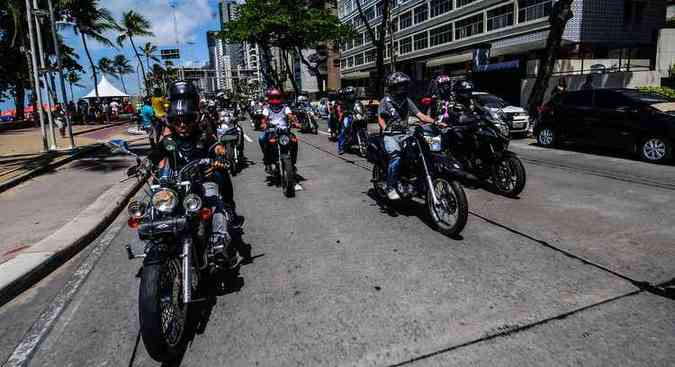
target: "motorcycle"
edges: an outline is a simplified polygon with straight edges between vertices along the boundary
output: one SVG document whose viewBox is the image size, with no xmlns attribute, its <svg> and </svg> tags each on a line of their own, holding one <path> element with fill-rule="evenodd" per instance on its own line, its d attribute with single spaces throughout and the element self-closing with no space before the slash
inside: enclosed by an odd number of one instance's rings
<svg viewBox="0 0 675 367">
<path fill-rule="evenodd" d="M 424 136 L 424 130 L 419 126 L 414 128 L 412 135 L 408 135 L 400 142 L 401 148 L 401 159 L 399 171 L 399 181 L 396 189 L 402 200 L 408 201 L 416 197 L 424 199 L 431 218 L 437 230 L 445 235 L 452 237 L 458 235 L 465 227 L 468 215 L 468 205 L 466 195 L 457 178 L 453 178 L 454 172 L 446 170 L 444 166 L 432 163 L 434 159 L 429 145 Z M 383 200 L 387 198 L 386 189 L 386 180 L 389 157 L 384 148 L 384 140 L 382 135 L 371 137 L 368 144 L 368 161 L 373 164 L 372 177 L 371 181 L 376 195 Z"/>
<path fill-rule="evenodd" d="M 243 130 L 230 110 L 221 110 L 219 113 L 219 117 L 218 124 L 216 129 L 218 141 L 224 145 L 225 149 L 225 159 L 228 164 L 230 173 L 233 177 L 238 173 L 242 165 L 244 146 Z"/>
<path fill-rule="evenodd" d="M 300 131 L 304 133 L 310 133 L 318 135 L 318 122 L 317 122 L 313 112 L 309 106 L 298 106 L 293 109 L 293 113 L 297 118 L 300 125 Z"/>
<path fill-rule="evenodd" d="M 142 257 L 143 265 L 140 271 L 139 304 L 140 334 L 149 355 L 158 362 L 170 362 L 179 356 L 184 342 L 190 305 L 201 300 L 193 296 L 201 290 L 200 285 L 208 275 L 226 268 L 225 261 L 227 246 L 232 246 L 232 230 L 227 231 L 229 235 L 217 242 L 213 240 L 211 218 L 223 214 L 225 223 L 230 223 L 227 212 L 216 211 L 219 189 L 216 183 L 205 180 L 204 170 L 212 165 L 215 160 L 209 159 L 193 160 L 171 175 L 169 179 L 158 180 L 150 163 L 136 156 L 137 165 L 128 169 L 127 176 L 145 180 L 149 175 L 153 178 L 147 192 L 149 200 L 145 201 L 132 200 L 128 205 L 128 226 L 138 232 L 138 236 L 145 244 L 143 254 L 134 253 L 130 245 L 125 246 L 129 260 Z M 170 139 L 163 139 L 164 149 L 174 154 L 172 162 L 176 160 L 176 143 Z M 117 146 L 118 151 L 134 155 L 122 146 Z"/>
<path fill-rule="evenodd" d="M 256 105 L 253 110 L 252 121 L 252 126 L 256 132 L 262 130 L 262 126 L 264 118 L 264 113 L 263 115 L 264 108 L 260 105 Z"/>
<path fill-rule="evenodd" d="M 268 144 L 274 164 L 272 176 L 279 182 L 285 196 L 290 198 L 295 196 L 296 170 L 292 156 L 292 144 L 297 144 L 297 137 L 291 132 L 290 128 L 276 128 L 268 130 L 269 139 Z"/>
<path fill-rule="evenodd" d="M 354 115 L 346 117 L 352 119 L 347 130 L 346 135 L 345 147 L 347 148 L 356 145 L 359 155 L 364 158 L 367 156 L 368 140 L 368 132 L 366 116 L 364 116 L 363 107 L 358 102 L 355 106 Z"/>
<path fill-rule="evenodd" d="M 456 158 L 465 170 L 474 175 L 480 180 L 491 182 L 498 193 L 508 197 L 517 197 L 524 189 L 526 182 L 526 173 L 522 162 L 515 153 L 508 150 L 510 139 L 509 125 L 506 121 L 506 116 L 502 114 L 501 118 L 493 118 L 488 112 L 478 109 L 476 114 L 461 113 L 457 121 L 451 122 L 452 127 L 444 133 L 444 146 L 452 156 Z"/>
</svg>

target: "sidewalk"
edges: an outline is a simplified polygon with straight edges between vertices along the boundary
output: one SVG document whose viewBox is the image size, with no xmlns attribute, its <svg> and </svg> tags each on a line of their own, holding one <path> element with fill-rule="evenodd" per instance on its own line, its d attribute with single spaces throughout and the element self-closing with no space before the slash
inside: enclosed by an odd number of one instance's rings
<svg viewBox="0 0 675 367">
<path fill-rule="evenodd" d="M 99 130 L 80 129 L 79 144 L 86 143 L 89 151 L 74 157 L 69 154 L 37 154 L 29 152 L 32 146 L 40 150 L 39 131 L 15 131 L 11 134 L 0 134 L 0 145 L 3 152 L 14 150 L 13 157 L 4 155 L 0 158 L 1 180 L 16 173 L 39 169 L 66 159 L 71 160 L 58 168 L 52 167 L 31 179 L 0 193 L 0 232 L 4 235 L 0 239 L 0 306 L 57 267 L 85 246 L 109 224 L 126 204 L 127 198 L 139 188 L 136 180 L 119 183 L 128 168 L 136 163 L 132 156 L 114 155 L 101 143 L 114 139 L 128 140 L 131 149 L 141 154 L 147 154 L 147 140 L 142 136 L 127 134 L 127 123 Z M 36 144 L 27 143 L 32 137 Z"/>
<path fill-rule="evenodd" d="M 39 128 L 28 128 L 0 131 L 0 193 L 4 188 L 6 183 L 21 177 L 35 170 L 55 167 L 68 161 L 94 148 L 100 143 L 101 137 L 93 133 L 101 131 L 119 131 L 118 127 L 125 127 L 129 124 L 128 120 L 104 125 L 82 125 L 74 126 L 73 130 L 75 138 L 76 150 L 69 150 L 69 138 L 61 138 L 57 130 L 57 145 L 62 150 L 56 151 L 42 152 L 41 132 Z"/>
</svg>

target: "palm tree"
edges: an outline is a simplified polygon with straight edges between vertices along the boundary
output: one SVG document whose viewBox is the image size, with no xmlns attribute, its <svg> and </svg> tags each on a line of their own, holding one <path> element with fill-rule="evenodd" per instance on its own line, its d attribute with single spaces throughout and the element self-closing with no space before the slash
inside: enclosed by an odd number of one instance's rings
<svg viewBox="0 0 675 367">
<path fill-rule="evenodd" d="M 129 60 L 122 54 L 119 54 L 114 57 L 112 64 L 113 68 L 120 80 L 122 84 L 125 94 L 127 91 L 124 81 L 124 75 L 130 74 L 134 71 L 133 67 L 129 64 Z"/>
<path fill-rule="evenodd" d="M 133 37 L 138 36 L 154 36 L 154 33 L 150 30 L 151 26 L 150 22 L 148 19 L 132 10 L 123 13 L 121 22 L 117 29 L 120 33 L 117 39 L 117 44 L 122 46 L 125 40 L 128 39 L 141 67 L 142 74 L 146 85 L 146 93 L 147 91 L 148 85 L 144 67 L 137 49 L 134 43 Z"/>
<path fill-rule="evenodd" d="M 74 71 L 70 71 L 67 75 L 66 77 L 67 81 L 69 84 L 71 95 L 71 101 L 74 101 L 73 85 L 80 87 L 82 87 L 83 86 L 77 83 L 81 81 L 81 79 L 80 74 Z"/>
<path fill-rule="evenodd" d="M 97 67 L 99 71 L 103 74 L 107 74 L 112 76 L 116 78 L 115 70 L 114 69 L 112 60 L 106 57 L 103 57 L 99 59 Z"/>
<path fill-rule="evenodd" d="M 73 23 L 75 33 L 80 35 L 86 54 L 89 60 L 94 81 L 94 88 L 96 97 L 99 97 L 97 72 L 87 44 L 87 38 L 92 39 L 106 46 L 115 47 L 111 41 L 104 35 L 106 31 L 118 28 L 109 10 L 99 6 L 99 0 L 63 0 L 63 6 L 69 13 L 74 20 Z"/>
<path fill-rule="evenodd" d="M 143 55 L 146 59 L 146 65 L 148 70 L 151 70 L 149 62 L 151 60 L 156 62 L 160 61 L 156 54 L 158 50 L 158 47 L 149 42 L 147 42 L 143 47 L 139 48 L 139 50 Z"/>
</svg>

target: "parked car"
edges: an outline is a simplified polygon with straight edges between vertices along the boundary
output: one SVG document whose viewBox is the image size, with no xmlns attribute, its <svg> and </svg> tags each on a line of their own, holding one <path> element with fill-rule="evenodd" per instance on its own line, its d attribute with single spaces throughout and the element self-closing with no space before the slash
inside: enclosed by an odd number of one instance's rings
<svg viewBox="0 0 675 367">
<path fill-rule="evenodd" d="M 474 92 L 473 94 L 477 102 L 497 118 L 496 114 L 501 110 L 507 117 L 506 121 L 509 125 L 510 131 L 512 135 L 526 135 L 529 129 L 530 121 L 530 115 L 521 107 L 511 105 L 501 98 L 495 95 L 483 92 Z"/>
<path fill-rule="evenodd" d="M 646 161 L 660 163 L 667 161 L 672 157 L 673 142 L 675 142 L 675 100 L 659 94 L 630 89 L 593 89 L 568 92 L 545 105 L 541 110 L 542 116 L 534 131 L 535 136 L 539 144 L 546 147 L 552 147 L 565 140 L 572 140 L 594 145 L 629 149 Z"/>
</svg>

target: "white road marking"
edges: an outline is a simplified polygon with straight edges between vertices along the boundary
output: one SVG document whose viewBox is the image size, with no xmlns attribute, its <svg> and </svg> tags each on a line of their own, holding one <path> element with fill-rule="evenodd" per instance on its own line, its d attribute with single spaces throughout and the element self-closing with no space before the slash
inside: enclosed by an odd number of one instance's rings
<svg viewBox="0 0 675 367">
<path fill-rule="evenodd" d="M 249 135 L 244 134 L 244 138 L 245 138 L 247 142 L 251 143 L 254 141 L 249 137 L 247 136 Z"/>
<path fill-rule="evenodd" d="M 318 133 L 328 136 L 332 135 L 331 134 L 327 132 L 320 130 L 318 130 Z"/>
<path fill-rule="evenodd" d="M 108 228 L 97 245 L 73 274 L 68 282 L 47 307 L 33 324 L 6 362 L 2 367 L 22 367 L 28 364 L 32 356 L 51 329 L 53 325 L 69 304 L 76 293 L 113 240 L 122 228 L 124 221 L 118 219 Z"/>
</svg>

